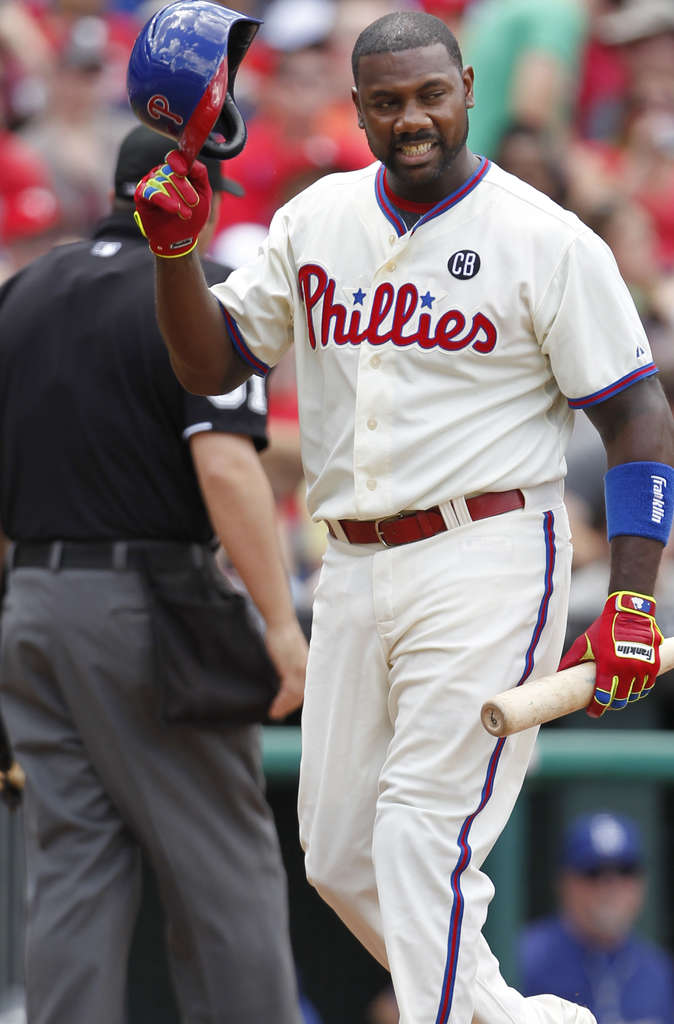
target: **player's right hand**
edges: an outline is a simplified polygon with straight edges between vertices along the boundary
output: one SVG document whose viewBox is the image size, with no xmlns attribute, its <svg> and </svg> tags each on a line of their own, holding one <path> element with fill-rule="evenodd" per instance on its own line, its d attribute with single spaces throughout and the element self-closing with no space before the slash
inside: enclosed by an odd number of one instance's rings
<svg viewBox="0 0 674 1024">
<path fill-rule="evenodd" d="M 646 696 L 652 688 L 660 667 L 660 647 L 662 635 L 655 621 L 655 598 L 629 591 L 618 591 L 609 595 L 601 615 L 573 644 L 560 663 L 560 671 L 586 661 L 596 661 L 596 673 L 594 694 L 585 711 L 591 717 L 600 717 L 608 710 L 620 710 L 632 702 Z"/>
<path fill-rule="evenodd" d="M 134 218 L 143 235 L 148 241 L 152 252 L 163 258 L 173 258 L 185 255 L 195 249 L 199 234 L 209 217 L 212 192 L 206 168 L 202 162 L 195 161 L 190 170 L 184 156 L 177 149 L 168 153 L 165 163 L 154 168 L 140 180 L 136 188 L 134 198 L 136 208 Z"/>
</svg>

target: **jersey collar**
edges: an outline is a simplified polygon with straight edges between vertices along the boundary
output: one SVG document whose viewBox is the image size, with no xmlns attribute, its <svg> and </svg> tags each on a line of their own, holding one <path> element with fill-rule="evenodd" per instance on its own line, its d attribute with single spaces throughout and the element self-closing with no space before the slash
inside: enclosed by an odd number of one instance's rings
<svg viewBox="0 0 674 1024">
<path fill-rule="evenodd" d="M 422 225 L 444 213 L 463 199 L 477 186 L 489 169 L 492 162 L 481 156 L 479 165 L 473 174 L 458 189 L 424 212 L 412 229 L 412 234 Z M 375 198 L 384 215 L 394 227 L 399 237 L 407 233 L 408 228 L 393 204 L 386 186 L 385 177 L 386 172 L 384 166 L 380 165 L 377 171 L 375 179 Z"/>
</svg>

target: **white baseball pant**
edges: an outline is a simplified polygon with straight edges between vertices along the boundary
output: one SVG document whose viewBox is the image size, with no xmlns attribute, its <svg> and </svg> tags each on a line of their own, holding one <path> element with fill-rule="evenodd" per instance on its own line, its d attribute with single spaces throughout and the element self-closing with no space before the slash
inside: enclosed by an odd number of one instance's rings
<svg viewBox="0 0 674 1024">
<path fill-rule="evenodd" d="M 563 646 L 570 579 L 571 541 L 559 483 L 525 491 L 525 508 L 448 530 L 432 538 L 389 549 L 329 539 L 316 592 L 302 729 L 299 804 L 300 831 L 308 878 L 366 948 L 390 971 L 403 1024 L 593 1024 L 590 1012 L 551 996 L 526 998 L 506 984 L 481 932 L 494 889 L 480 867 L 505 825 L 520 790 L 538 730 L 498 740 L 480 725 L 480 706 L 490 696 L 531 676 L 555 672 Z"/>
</svg>

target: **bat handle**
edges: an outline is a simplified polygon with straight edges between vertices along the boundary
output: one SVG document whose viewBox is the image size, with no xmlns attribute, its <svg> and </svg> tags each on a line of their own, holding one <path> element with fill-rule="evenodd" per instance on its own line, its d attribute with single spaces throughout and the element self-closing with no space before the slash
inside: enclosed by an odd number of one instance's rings
<svg viewBox="0 0 674 1024">
<path fill-rule="evenodd" d="M 484 728 L 494 736 L 503 737 L 547 722 L 587 707 L 594 691 L 596 667 L 594 662 L 589 661 L 521 685 L 497 694 L 482 705 L 481 718 Z M 660 648 L 660 675 L 674 668 L 674 637 L 664 638 Z"/>
</svg>

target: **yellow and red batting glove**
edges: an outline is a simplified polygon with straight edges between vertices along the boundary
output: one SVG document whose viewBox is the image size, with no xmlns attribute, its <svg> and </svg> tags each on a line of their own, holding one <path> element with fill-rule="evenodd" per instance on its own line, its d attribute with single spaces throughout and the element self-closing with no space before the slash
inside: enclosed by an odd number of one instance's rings
<svg viewBox="0 0 674 1024">
<path fill-rule="evenodd" d="M 138 182 L 134 195 L 135 209 L 134 219 L 156 256 L 171 258 L 185 255 L 195 248 L 199 235 L 209 216 L 212 192 L 206 167 L 196 160 L 190 169 L 184 156 L 177 149 L 168 153 L 165 163 L 154 168 Z"/>
<path fill-rule="evenodd" d="M 573 644 L 560 663 L 560 670 L 589 660 L 596 661 L 596 677 L 594 694 L 586 709 L 588 715 L 598 718 L 608 710 L 620 710 L 630 703 L 646 696 L 652 688 L 660 667 L 659 647 L 662 641 L 662 635 L 655 621 L 655 599 L 651 597 L 627 591 L 618 591 L 609 595 L 601 615 Z"/>
</svg>

